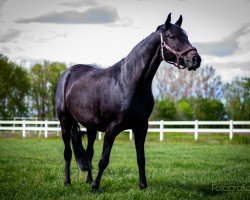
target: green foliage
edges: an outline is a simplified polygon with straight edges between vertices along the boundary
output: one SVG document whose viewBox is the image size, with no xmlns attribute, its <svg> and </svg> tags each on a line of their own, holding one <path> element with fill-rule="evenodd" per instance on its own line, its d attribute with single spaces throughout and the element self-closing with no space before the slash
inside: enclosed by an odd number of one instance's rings
<svg viewBox="0 0 250 200">
<path fill-rule="evenodd" d="M 32 85 L 31 93 L 33 102 L 33 109 L 37 115 L 38 117 L 43 119 L 46 117 L 55 117 L 54 100 L 54 91 L 56 87 L 57 82 L 62 73 L 62 72 L 66 70 L 66 64 L 56 62 L 50 63 L 46 61 L 45 60 L 43 64 L 36 64 L 32 67 L 31 68 L 30 74 Z"/>
<path fill-rule="evenodd" d="M 190 99 L 191 104 L 192 104 L 195 115 L 195 119 L 202 120 L 223 120 L 225 116 L 225 111 L 224 106 L 220 101 L 215 99 L 201 98 L 194 98 Z"/>
<path fill-rule="evenodd" d="M 226 84 L 225 97 L 226 102 L 226 106 L 229 118 L 236 120 L 250 120 L 250 78 L 240 78 L 238 77 L 233 80 L 231 84 Z"/>
<path fill-rule="evenodd" d="M 192 105 L 189 100 L 185 99 L 182 99 L 176 102 L 177 106 L 176 105 L 177 111 L 177 119 L 180 120 L 193 120 L 194 118 L 194 111 L 192 107 Z"/>
<path fill-rule="evenodd" d="M 211 144 L 194 142 L 192 137 L 192 142 L 170 142 L 167 140 L 163 142 L 152 142 L 146 141 L 145 145 L 146 157 L 146 166 L 148 185 L 148 189 L 142 192 L 138 186 L 138 170 L 136 162 L 136 154 L 133 142 L 116 140 L 111 155 L 110 163 L 103 175 L 100 190 L 96 193 L 91 192 L 91 185 L 85 183 L 86 173 L 80 172 L 73 158 L 71 164 L 72 185 L 65 188 L 63 184 L 64 178 L 63 142 L 59 139 L 44 139 L 0 138 L 0 193 L 1 199 L 70 199 L 68 200 L 88 199 L 167 199 L 249 199 L 249 193 L 250 177 L 249 159 L 250 151 L 249 145 L 235 144 Z M 95 153 L 93 161 L 93 173 L 94 177 L 97 175 L 98 163 L 102 149 L 102 141 L 96 141 L 95 148 Z"/>
<path fill-rule="evenodd" d="M 153 120 L 192 120 L 196 119 L 201 120 L 223 120 L 225 117 L 225 110 L 224 106 L 219 100 L 206 98 L 198 98 L 182 99 L 178 101 L 174 101 L 168 98 L 164 99 L 166 100 L 161 100 L 157 101 L 151 118 Z"/>
<path fill-rule="evenodd" d="M 1 54 L 0 55 L 0 117 L 3 118 L 11 117 L 15 116 L 24 116 L 27 114 L 28 110 L 27 101 L 27 97 L 29 93 L 30 85 L 30 80 L 27 73 L 23 68 L 8 60 L 9 59 Z"/>
<path fill-rule="evenodd" d="M 161 100 L 156 101 L 153 114 L 151 118 L 154 120 L 174 120 L 176 117 L 176 109 L 175 102 L 169 98 L 165 98 L 167 99 Z"/>
</svg>

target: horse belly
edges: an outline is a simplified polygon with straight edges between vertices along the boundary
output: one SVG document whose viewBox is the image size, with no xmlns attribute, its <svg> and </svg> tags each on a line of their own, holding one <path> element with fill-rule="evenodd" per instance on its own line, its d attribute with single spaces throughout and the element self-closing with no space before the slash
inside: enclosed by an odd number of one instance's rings
<svg viewBox="0 0 250 200">
<path fill-rule="evenodd" d="M 81 124 L 86 127 L 94 128 L 95 129 L 99 131 L 104 131 L 106 130 L 108 125 L 114 121 L 118 121 L 119 115 L 120 117 L 119 107 L 116 102 L 111 102 L 108 100 L 110 96 L 102 94 L 96 90 L 90 91 L 89 89 L 85 90 L 82 89 L 77 92 L 72 92 L 68 95 L 67 96 L 67 105 L 70 112 L 75 119 Z M 72 91 L 76 91 L 78 90 L 74 90 Z"/>
</svg>

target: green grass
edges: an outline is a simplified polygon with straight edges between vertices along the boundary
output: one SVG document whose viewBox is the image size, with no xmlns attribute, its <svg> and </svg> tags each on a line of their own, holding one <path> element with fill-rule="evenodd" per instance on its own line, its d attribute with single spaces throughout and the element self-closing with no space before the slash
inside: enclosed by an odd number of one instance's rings
<svg viewBox="0 0 250 200">
<path fill-rule="evenodd" d="M 145 145 L 147 166 L 146 167 L 148 182 L 148 189 L 144 191 L 140 191 L 138 185 L 138 171 L 136 161 L 135 150 L 133 141 L 129 141 L 127 136 L 123 135 L 119 136 L 116 141 L 112 150 L 110 164 L 103 176 L 100 191 L 96 193 L 92 193 L 90 185 L 85 183 L 85 179 L 86 173 L 80 172 L 73 159 L 71 172 L 72 176 L 72 185 L 68 187 L 64 187 L 63 183 L 64 179 L 63 166 L 64 168 L 63 149 L 63 144 L 60 138 L 50 138 L 46 139 L 40 138 L 0 138 L 0 199 L 95 199 L 210 199 L 249 199 L 250 195 L 250 155 L 249 136 L 235 137 L 233 141 L 229 141 L 227 136 L 209 135 L 211 136 L 203 135 L 198 142 L 194 142 L 193 135 L 168 134 L 164 142 L 158 142 L 158 135 L 154 137 L 150 134 Z M 95 145 L 94 168 L 94 177 L 97 173 L 97 166 L 102 147 L 102 141 L 96 141 Z"/>
</svg>

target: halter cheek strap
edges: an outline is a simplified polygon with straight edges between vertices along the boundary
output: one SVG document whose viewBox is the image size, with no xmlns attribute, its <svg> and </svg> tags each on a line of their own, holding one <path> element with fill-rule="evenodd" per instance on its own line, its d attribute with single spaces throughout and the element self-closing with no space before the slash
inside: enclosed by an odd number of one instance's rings
<svg viewBox="0 0 250 200">
<path fill-rule="evenodd" d="M 161 55 L 163 60 L 171 64 L 175 65 L 178 69 L 183 69 L 180 66 L 180 58 L 183 54 L 188 53 L 188 52 L 193 50 L 197 51 L 196 48 L 191 46 L 186 49 L 185 49 L 181 51 L 180 52 L 176 51 L 169 46 L 164 42 L 162 34 L 160 32 L 161 42 Z M 171 61 L 167 61 L 164 56 L 164 48 L 165 48 L 175 55 L 176 57 L 176 62 Z"/>
</svg>

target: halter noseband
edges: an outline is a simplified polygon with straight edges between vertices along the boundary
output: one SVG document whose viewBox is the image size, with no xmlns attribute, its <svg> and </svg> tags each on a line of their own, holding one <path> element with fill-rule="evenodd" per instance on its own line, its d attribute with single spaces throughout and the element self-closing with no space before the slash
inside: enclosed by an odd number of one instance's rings
<svg viewBox="0 0 250 200">
<path fill-rule="evenodd" d="M 162 34 L 160 32 L 161 42 L 161 55 L 163 60 L 169 63 L 174 65 L 179 69 L 184 69 L 180 67 L 180 60 L 179 60 L 182 55 L 189 52 L 190 51 L 194 50 L 196 51 L 198 50 L 194 47 L 192 47 L 192 46 L 179 52 L 176 51 L 169 46 L 164 42 Z M 175 55 L 176 57 L 176 62 L 170 61 L 165 60 L 164 53 L 164 48 L 165 48 Z"/>
</svg>

